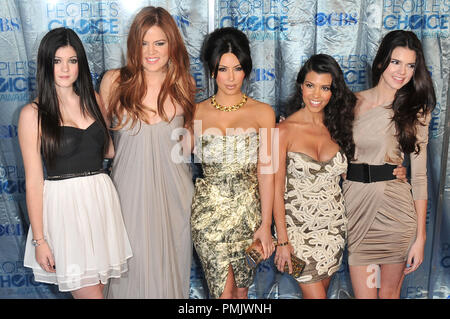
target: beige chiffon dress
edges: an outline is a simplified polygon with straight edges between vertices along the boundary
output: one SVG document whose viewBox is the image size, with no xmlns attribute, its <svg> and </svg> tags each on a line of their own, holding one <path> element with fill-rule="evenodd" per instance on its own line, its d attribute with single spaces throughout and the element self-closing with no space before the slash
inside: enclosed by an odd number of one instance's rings
<svg viewBox="0 0 450 319">
<path fill-rule="evenodd" d="M 119 279 L 113 280 L 107 290 L 107 298 L 143 298 L 160 299 L 189 298 L 192 245 L 190 229 L 190 215 L 192 198 L 194 190 L 190 165 L 177 156 L 180 145 L 177 141 L 177 130 L 182 130 L 184 123 L 184 116 L 178 115 L 169 123 L 163 121 L 155 124 L 137 123 L 133 129 L 124 128 L 114 133 L 115 154 L 111 176 L 119 194 L 125 226 L 128 233 L 133 253 L 128 263 L 128 273 Z"/>
<path fill-rule="evenodd" d="M 342 183 L 348 221 L 348 250 L 349 256 L 348 263 L 353 266 L 362 265 L 401 263 L 406 261 L 409 249 L 415 240 L 417 225 L 417 217 L 413 201 L 427 199 L 427 151 L 429 118 L 420 120 L 426 125 L 417 125 L 417 142 L 420 146 L 420 154 L 410 154 L 411 170 L 411 184 L 397 179 L 393 180 L 370 183 L 365 183 L 346 180 Z M 367 163 L 372 165 L 393 164 L 402 164 L 404 157 L 397 140 L 395 124 L 392 120 L 394 112 L 390 106 L 378 106 L 360 115 L 355 117 L 353 132 L 355 144 L 355 163 Z"/>
</svg>

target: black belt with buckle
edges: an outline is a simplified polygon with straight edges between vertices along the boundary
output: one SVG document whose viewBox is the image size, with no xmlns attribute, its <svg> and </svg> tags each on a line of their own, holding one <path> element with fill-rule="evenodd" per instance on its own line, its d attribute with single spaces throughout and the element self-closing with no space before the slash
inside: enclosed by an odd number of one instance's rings
<svg viewBox="0 0 450 319">
<path fill-rule="evenodd" d="M 366 163 L 357 164 L 353 163 L 349 163 L 347 171 L 347 179 L 353 181 L 367 183 L 392 180 L 396 179 L 396 175 L 393 175 L 393 171 L 398 165 L 387 164 L 381 165 L 370 165 Z"/>
<path fill-rule="evenodd" d="M 102 173 L 106 173 L 104 169 L 98 169 L 100 170 L 92 171 L 88 171 L 76 173 L 71 173 L 59 175 L 49 176 L 47 176 L 46 180 L 60 180 L 78 177 L 82 177 L 94 175 Z"/>
</svg>

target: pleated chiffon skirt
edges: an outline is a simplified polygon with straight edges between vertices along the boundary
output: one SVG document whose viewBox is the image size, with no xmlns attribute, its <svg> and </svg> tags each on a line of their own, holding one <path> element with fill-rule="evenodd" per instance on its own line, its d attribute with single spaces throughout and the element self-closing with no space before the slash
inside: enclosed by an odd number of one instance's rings
<svg viewBox="0 0 450 319">
<path fill-rule="evenodd" d="M 32 268 L 36 281 L 58 285 L 60 291 L 71 291 L 101 283 L 106 284 L 109 278 L 119 278 L 127 269 L 127 259 L 133 256 L 122 217 L 120 204 L 116 190 L 109 176 L 104 173 L 91 176 L 81 177 L 53 181 L 45 180 L 43 195 L 43 229 L 45 238 L 54 256 L 56 273 L 45 272 L 35 260 L 35 248 L 31 243 L 33 235 L 30 227 L 26 244 L 24 260 L 24 266 Z"/>
</svg>

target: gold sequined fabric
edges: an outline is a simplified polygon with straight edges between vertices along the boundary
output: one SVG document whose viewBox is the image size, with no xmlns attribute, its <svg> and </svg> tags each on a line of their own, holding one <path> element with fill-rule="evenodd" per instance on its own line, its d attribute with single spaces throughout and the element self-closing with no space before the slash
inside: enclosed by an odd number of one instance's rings
<svg viewBox="0 0 450 319">
<path fill-rule="evenodd" d="M 287 152 L 287 160 L 286 185 L 284 198 L 285 200 L 286 220 L 288 237 L 294 249 L 294 255 L 306 262 L 306 266 L 297 281 L 301 283 L 311 283 L 325 279 L 338 270 L 341 264 L 346 238 L 346 228 L 347 222 L 342 192 L 339 185 L 340 175 L 347 171 L 347 160 L 344 154 L 339 151 L 330 160 L 323 162 L 318 161 L 305 154 L 298 152 Z"/>
<path fill-rule="evenodd" d="M 194 196 L 192 206 L 191 225 L 193 242 L 200 259 L 211 296 L 216 299 L 222 295 L 227 277 L 229 264 L 232 266 L 237 287 L 249 287 L 253 280 L 253 270 L 245 262 L 245 250 L 252 242 L 254 233 L 261 223 L 260 202 L 257 175 L 257 161 L 259 140 L 256 131 L 245 134 L 223 136 L 217 135 L 203 135 L 195 138 L 195 148 L 196 160 L 201 162 L 204 177 L 196 179 Z"/>
</svg>

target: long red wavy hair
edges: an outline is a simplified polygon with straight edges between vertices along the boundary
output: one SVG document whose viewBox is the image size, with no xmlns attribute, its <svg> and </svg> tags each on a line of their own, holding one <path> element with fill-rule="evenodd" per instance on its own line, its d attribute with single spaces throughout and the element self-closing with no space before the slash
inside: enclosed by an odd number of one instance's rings
<svg viewBox="0 0 450 319">
<path fill-rule="evenodd" d="M 142 101 L 147 91 L 144 70 L 142 66 L 142 45 L 145 34 L 152 26 L 159 26 L 167 36 L 169 48 L 169 60 L 166 76 L 157 99 L 157 107 L 158 113 L 165 121 L 169 121 L 163 106 L 167 98 L 171 99 L 173 103 L 177 103 L 182 107 L 184 112 L 185 126 L 189 126 L 192 122 L 195 105 L 195 86 L 189 72 L 190 63 L 188 54 L 182 38 L 174 19 L 164 8 L 149 6 L 142 9 L 136 16 L 130 28 L 127 40 L 127 60 L 126 65 L 120 69 L 120 74 L 116 81 L 116 89 L 111 93 L 109 113 L 111 117 L 118 119 L 113 129 L 117 130 L 127 125 L 131 119 L 131 128 L 140 120 L 145 120 L 146 112 Z M 125 113 L 127 118 L 123 121 Z"/>
</svg>

